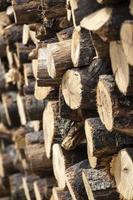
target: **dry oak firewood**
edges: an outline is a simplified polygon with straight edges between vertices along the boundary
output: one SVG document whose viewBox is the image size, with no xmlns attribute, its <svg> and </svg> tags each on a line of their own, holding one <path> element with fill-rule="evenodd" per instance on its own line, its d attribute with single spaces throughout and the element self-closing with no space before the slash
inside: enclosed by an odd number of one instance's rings
<svg viewBox="0 0 133 200">
<path fill-rule="evenodd" d="M 82 29 L 78 26 L 74 31 L 72 35 L 72 40 L 71 51 L 71 55 L 72 61 L 74 66 L 77 67 L 88 65 L 90 64 L 95 56 L 95 51 L 92 42 L 90 32 L 88 30 Z"/>
<path fill-rule="evenodd" d="M 62 189 L 58 187 L 53 187 L 53 192 L 54 200 L 63 200 L 67 199 L 68 200 L 72 200 L 72 198 L 70 194 L 68 189 L 67 188 L 63 189 Z"/>
<path fill-rule="evenodd" d="M 103 75 L 102 77 L 101 75 L 97 86 L 97 106 L 99 115 L 102 122 L 109 131 L 111 131 L 114 129 L 126 134 L 133 135 L 133 119 L 132 112 L 133 108 L 132 97 L 123 96 L 119 91 L 116 86 L 113 76 L 109 75 Z"/>
<path fill-rule="evenodd" d="M 57 181 L 59 187 L 61 188 L 65 188 L 66 184 L 65 175 L 65 171 L 70 167 L 77 163 L 78 163 L 83 160 L 86 159 L 86 145 L 81 145 L 76 148 L 73 150 L 67 151 L 62 148 L 61 147 L 60 145 L 55 143 L 53 146 L 53 167 L 54 175 Z"/>
<path fill-rule="evenodd" d="M 133 165 L 133 148 L 126 148 L 128 149 L 123 149 L 117 154 L 119 155 L 114 156 L 112 161 L 111 166 L 112 167 L 111 172 L 115 178 L 116 184 L 117 189 L 118 191 L 124 199 L 130 200 L 133 199 Z"/>
<path fill-rule="evenodd" d="M 126 22 L 125 20 L 121 27 L 121 33 L 120 31 L 121 40 L 125 55 L 126 55 L 127 62 L 131 65 L 133 66 L 133 42 L 132 35 L 133 37 L 133 20 L 127 20 Z"/>
<path fill-rule="evenodd" d="M 117 200 L 119 199 L 119 195 L 116 190 L 115 186 L 115 182 L 112 176 L 111 176 L 106 168 L 100 169 L 95 169 L 89 168 L 91 169 L 83 169 L 82 174 L 82 176 L 83 180 L 87 195 L 89 200 L 94 200 L 92 199 L 99 200 L 105 200 L 107 199 L 112 200 Z"/>
<path fill-rule="evenodd" d="M 73 200 L 86 200 L 88 199 L 87 196 L 83 182 L 82 177 L 82 170 L 84 169 L 88 169 L 89 167 L 89 165 L 88 160 L 84 160 L 68 168 L 65 173 L 65 177 L 66 183 Z"/>
<path fill-rule="evenodd" d="M 123 47 L 119 41 L 113 41 L 111 42 L 110 43 L 110 56 L 112 65 L 112 69 L 115 79 L 117 85 L 120 91 L 125 95 L 132 95 L 132 91 L 133 81 L 132 82 L 133 71 L 132 67 L 128 65 L 127 61 L 127 57 L 124 53 Z"/>
<path fill-rule="evenodd" d="M 110 65 L 107 59 L 94 59 L 90 65 L 86 67 L 82 68 L 75 68 L 67 71 L 64 75 L 62 81 L 62 91 L 66 104 L 71 107 L 70 108 L 74 110 L 75 109 L 81 108 L 82 109 L 89 109 L 94 110 L 95 108 L 96 100 L 95 102 L 96 91 L 96 87 L 99 77 L 99 75 L 104 74 L 108 74 L 110 70 Z"/>
<path fill-rule="evenodd" d="M 99 118 L 90 118 L 85 120 L 85 130 L 87 141 L 87 149 L 89 162 L 91 167 L 96 167 L 99 165 L 105 164 L 107 167 L 107 163 L 105 162 L 104 164 L 104 159 L 113 155 L 114 154 L 118 153 L 118 151 L 125 147 L 133 146 L 133 144 L 132 137 L 122 134 L 116 131 L 114 131 L 111 133 L 108 132 L 104 126 Z"/>
<path fill-rule="evenodd" d="M 120 40 L 120 30 L 121 26 L 124 21 L 132 18 L 129 12 L 128 4 L 126 2 L 125 4 L 115 5 L 115 7 L 106 7 L 95 12 L 90 15 L 89 15 L 82 20 L 80 24 L 81 24 L 81 27 L 88 29 L 88 30 L 96 32 L 104 41 Z M 118 11 L 119 9 L 119 13 Z"/>
</svg>

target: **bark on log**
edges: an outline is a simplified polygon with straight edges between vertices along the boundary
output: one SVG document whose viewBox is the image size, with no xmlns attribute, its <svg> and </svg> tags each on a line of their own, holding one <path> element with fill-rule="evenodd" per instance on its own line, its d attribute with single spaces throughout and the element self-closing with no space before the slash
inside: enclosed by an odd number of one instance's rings
<svg viewBox="0 0 133 200">
<path fill-rule="evenodd" d="M 132 90 L 133 83 L 132 79 L 133 75 L 133 71 L 132 67 L 128 65 L 127 60 L 127 58 L 125 54 L 122 46 L 120 42 L 118 41 L 114 41 L 110 43 L 110 59 L 111 57 L 112 68 L 116 83 L 120 91 L 125 95 L 132 95 L 133 91 Z"/>
<path fill-rule="evenodd" d="M 95 51 L 92 42 L 90 32 L 88 30 L 82 29 L 80 27 L 76 27 L 78 28 L 74 30 L 72 37 L 71 54 L 72 61 L 74 66 L 77 67 L 88 65 L 90 64 L 95 56 Z"/>
<path fill-rule="evenodd" d="M 132 112 L 133 108 L 132 97 L 128 97 L 124 96 L 121 94 L 119 92 L 114 81 L 114 78 L 110 75 L 102 75 L 104 76 L 100 76 L 99 82 L 97 88 L 97 102 L 98 112 L 101 120 L 105 126 L 109 131 L 112 131 L 114 129 L 126 134 L 133 135 L 133 122 Z"/>
<path fill-rule="evenodd" d="M 70 28 L 67 28 L 61 31 L 56 34 L 59 41 L 59 42 L 65 40 L 71 39 L 73 31 L 73 27 L 68 27 Z"/>
<path fill-rule="evenodd" d="M 132 137 L 122 134 L 118 133 L 120 132 L 114 131 L 111 133 L 108 132 L 102 123 L 99 118 L 90 118 L 85 120 L 85 130 L 87 141 L 88 157 L 90 165 L 94 168 L 98 166 L 98 165 L 102 165 L 102 160 L 103 162 L 104 158 L 111 156 L 114 154 L 118 153 L 118 151 L 125 147 L 128 147 L 133 145 Z M 93 159 L 91 158 L 94 157 Z M 96 162 L 91 162 L 94 161 Z"/>
<path fill-rule="evenodd" d="M 54 144 L 53 147 L 53 165 L 54 175 L 57 181 L 59 187 L 64 189 L 66 185 L 65 174 L 66 169 L 83 160 L 86 159 L 86 149 L 85 145 L 82 145 L 73 150 L 69 151 L 64 150 L 59 144 Z"/>
<path fill-rule="evenodd" d="M 104 41 L 110 41 L 119 40 L 120 38 L 120 30 L 121 26 L 124 21 L 132 18 L 129 12 L 128 4 L 126 3 L 124 4 L 116 5 L 115 7 L 111 8 L 112 7 L 107 7 L 99 10 L 84 18 L 81 22 L 81 27 L 88 29 L 88 30 L 96 32 Z M 119 13 L 118 11 L 119 9 Z"/>
<path fill-rule="evenodd" d="M 80 108 L 83 109 L 89 109 L 94 110 L 95 108 L 96 100 L 95 102 L 96 90 L 95 92 L 96 87 L 99 77 L 99 75 L 109 73 L 110 69 L 110 65 L 107 59 L 96 59 L 91 62 L 90 66 L 89 66 L 82 68 L 73 69 L 69 70 L 64 74 L 62 82 L 62 92 L 66 103 L 72 110 Z"/>
<path fill-rule="evenodd" d="M 63 200 L 67 199 L 68 200 L 72 200 L 72 198 L 67 188 L 63 190 L 63 189 L 58 188 L 60 187 L 55 187 L 54 186 L 53 191 L 54 200 Z"/>
<path fill-rule="evenodd" d="M 133 44 L 133 38 L 132 40 L 133 32 L 133 20 L 126 20 L 128 21 L 124 21 L 124 23 L 122 25 L 120 34 L 121 38 L 122 45 L 124 50 L 124 52 L 126 56 L 127 62 L 131 65 L 133 66 L 133 46 L 132 48 Z"/>
<path fill-rule="evenodd" d="M 117 189 L 118 191 L 124 199 L 130 200 L 133 199 L 133 187 L 132 183 L 133 175 L 133 150 L 132 148 L 128 148 L 120 151 L 117 156 L 114 157 L 112 163 L 111 162 L 112 167 L 111 171 L 115 178 Z"/>
<path fill-rule="evenodd" d="M 67 169 L 65 175 L 66 183 L 73 200 L 86 200 L 88 199 L 87 196 L 84 186 L 82 178 L 82 170 L 85 169 L 89 168 L 89 165 L 88 160 L 84 160 L 80 162 Z"/>
<path fill-rule="evenodd" d="M 43 132 L 41 131 L 34 131 L 36 132 L 31 132 L 26 134 L 25 138 L 25 142 L 27 146 L 31 144 L 35 144 L 40 143 L 38 144 L 43 144 L 44 142 Z"/>
<path fill-rule="evenodd" d="M 100 200 L 107 200 L 105 199 L 113 200 L 111 199 L 115 200 L 119 199 L 119 195 L 116 190 L 115 187 L 115 182 L 113 178 L 109 173 L 107 169 L 102 169 L 96 170 L 98 169 L 93 169 L 89 168 L 91 169 L 83 169 L 82 176 L 86 191 L 88 198 L 88 199 L 93 200 L 91 199 Z"/>
</svg>

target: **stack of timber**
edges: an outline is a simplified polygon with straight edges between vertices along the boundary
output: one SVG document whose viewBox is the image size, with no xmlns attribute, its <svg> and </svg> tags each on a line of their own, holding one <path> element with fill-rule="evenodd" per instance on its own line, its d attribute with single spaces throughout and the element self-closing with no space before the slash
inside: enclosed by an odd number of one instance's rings
<svg viewBox="0 0 133 200">
<path fill-rule="evenodd" d="M 0 0 L 0 200 L 133 200 L 133 0 L 12 0 Z"/>
</svg>

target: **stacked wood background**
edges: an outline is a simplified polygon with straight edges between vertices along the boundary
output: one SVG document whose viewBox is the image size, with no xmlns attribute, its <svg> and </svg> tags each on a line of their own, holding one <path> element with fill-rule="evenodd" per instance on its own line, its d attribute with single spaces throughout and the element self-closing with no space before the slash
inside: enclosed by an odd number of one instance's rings
<svg viewBox="0 0 133 200">
<path fill-rule="evenodd" d="M 133 0 L 11 0 L 0 0 L 0 200 L 105 200 L 133 200 Z"/>
</svg>

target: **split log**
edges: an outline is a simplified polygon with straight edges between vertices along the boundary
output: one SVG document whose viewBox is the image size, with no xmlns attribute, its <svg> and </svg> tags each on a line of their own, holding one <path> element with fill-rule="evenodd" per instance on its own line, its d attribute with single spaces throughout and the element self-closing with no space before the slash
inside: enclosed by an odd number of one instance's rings
<svg viewBox="0 0 133 200">
<path fill-rule="evenodd" d="M 71 10 L 73 23 L 75 27 L 79 25 L 80 25 L 80 21 L 85 17 L 98 9 L 101 8 L 101 5 L 96 2 L 96 0 L 81 0 L 83 1 L 75 0 L 70 0 L 69 2 L 71 3 L 69 3 Z M 69 10 L 68 8 L 68 12 L 71 12 Z M 69 13 L 67 14 L 70 15 Z"/>
<path fill-rule="evenodd" d="M 15 174 L 11 176 L 9 176 L 9 181 L 11 193 L 12 198 L 15 200 L 20 199 L 20 200 L 24 200 L 26 199 L 25 196 L 24 190 L 22 186 L 22 174 L 18 173 L 16 174 Z"/>
<path fill-rule="evenodd" d="M 47 67 L 48 73 L 50 76 L 52 78 L 60 82 L 62 77 L 66 70 L 73 67 L 73 65 L 71 59 L 71 40 L 64 40 L 64 41 L 56 43 L 52 43 L 47 45 Z"/>
<path fill-rule="evenodd" d="M 29 24 L 35 22 L 39 22 L 41 20 L 39 7 L 40 5 L 39 1 L 31 1 L 27 3 L 17 4 L 13 4 L 14 13 L 15 23 L 18 24 Z"/>
<path fill-rule="evenodd" d="M 73 200 L 88 200 L 86 192 L 84 186 L 82 178 L 82 170 L 85 169 L 89 168 L 89 165 L 88 160 L 84 160 L 74 165 L 66 170 L 65 177 L 66 183 Z"/>
<path fill-rule="evenodd" d="M 132 67 L 129 66 L 127 62 L 126 56 L 125 56 L 123 48 L 120 42 L 118 41 L 114 41 L 110 43 L 110 54 L 112 66 L 113 74 L 114 74 L 116 83 L 120 91 L 125 95 L 132 95 L 132 88 L 133 84 L 132 79 L 132 73 L 133 75 Z"/>
<path fill-rule="evenodd" d="M 82 29 L 79 27 L 76 28 L 78 29 L 75 29 L 72 35 L 72 40 L 71 51 L 71 55 L 72 61 L 74 66 L 77 67 L 88 65 L 90 64 L 95 56 L 95 51 L 92 42 L 90 32 L 88 30 Z"/>
<path fill-rule="evenodd" d="M 54 177 L 46 177 L 48 178 L 41 179 L 37 181 L 34 182 L 34 187 L 35 195 L 37 200 L 50 199 L 50 198 L 52 194 L 52 188 L 56 185 L 56 181 L 55 181 Z"/>
<path fill-rule="evenodd" d="M 100 166 L 109 164 L 105 161 L 109 161 L 112 155 L 118 153 L 118 151 L 125 147 L 133 146 L 132 145 L 132 137 L 122 134 L 118 133 L 120 132 L 114 131 L 111 133 L 108 132 L 102 123 L 99 118 L 90 118 L 85 120 L 85 130 L 87 141 L 88 157 L 90 165 L 90 166 L 94 168 L 100 165 Z M 106 158 L 109 157 L 109 159 Z"/>
<path fill-rule="evenodd" d="M 76 149 L 69 151 L 64 150 L 59 144 L 54 144 L 53 147 L 53 165 L 54 175 L 57 181 L 59 187 L 61 188 L 65 188 L 66 184 L 65 177 L 65 173 L 66 169 L 79 162 L 85 159 L 86 159 L 86 149 L 85 145 L 81 145 L 76 148 Z"/>
<path fill-rule="evenodd" d="M 111 162 L 112 167 L 111 171 L 115 178 L 117 189 L 118 191 L 124 199 L 130 200 L 133 199 L 133 186 L 132 182 L 133 176 L 133 150 L 132 148 L 128 148 L 120 151 L 117 156 L 114 157 L 112 163 Z"/>
<path fill-rule="evenodd" d="M 124 23 L 122 25 L 120 34 L 121 38 L 122 45 L 124 50 L 124 52 L 126 56 L 126 58 L 129 64 L 133 66 L 133 59 L 132 61 L 133 55 L 133 50 L 132 45 L 133 47 L 133 41 L 132 37 L 133 33 L 133 20 L 126 20 L 128 21 L 124 21 Z"/>
<path fill-rule="evenodd" d="M 111 199 L 115 200 L 119 199 L 119 195 L 116 190 L 115 187 L 115 182 L 112 176 L 111 176 L 106 168 L 97 170 L 98 169 L 93 169 L 89 168 L 91 169 L 83 169 L 82 176 L 88 198 L 88 199 L 93 200 L 91 199 L 100 200 L 107 200 L 105 199 L 113 200 Z"/>
<path fill-rule="evenodd" d="M 56 34 L 59 41 L 61 41 L 71 39 L 73 31 L 73 27 L 68 27 L 70 28 L 67 28 L 61 31 Z"/>
<path fill-rule="evenodd" d="M 115 7 L 111 8 L 112 7 L 107 7 L 99 10 L 84 18 L 81 22 L 81 27 L 88 29 L 88 30 L 96 32 L 104 41 L 120 40 L 120 30 L 122 23 L 126 20 L 131 19 L 131 16 L 129 12 L 128 4 L 126 3 L 124 4 L 116 5 Z M 119 9 L 119 13 L 118 11 Z"/>
<path fill-rule="evenodd" d="M 54 200 L 63 200 L 67 199 L 68 200 L 72 200 L 72 198 L 67 188 L 63 190 L 63 189 L 58 188 L 60 187 L 55 187 L 54 186 L 53 191 Z"/>
<path fill-rule="evenodd" d="M 25 98 L 22 96 L 18 94 L 17 97 L 17 105 L 20 119 L 21 125 L 25 125 L 27 121 L 27 117 L 25 105 Z"/>
<path fill-rule="evenodd" d="M 27 116 L 30 121 L 35 120 L 41 120 L 42 118 L 43 112 L 45 105 L 44 101 L 43 100 L 39 100 L 35 99 L 36 98 L 32 95 L 26 95 L 25 98 L 25 105 Z"/>
<path fill-rule="evenodd" d="M 101 120 L 107 129 L 107 130 L 111 131 L 114 129 L 123 133 L 124 133 L 128 134 L 132 136 L 133 134 L 133 125 L 132 121 L 133 121 L 132 115 L 133 105 L 132 101 L 132 97 L 128 97 L 124 96 L 121 94 L 119 92 L 114 81 L 114 78 L 110 75 L 102 75 L 104 76 L 100 76 L 99 82 L 97 88 L 97 106 L 99 115 Z"/>
<path fill-rule="evenodd" d="M 95 102 L 96 90 L 95 92 L 96 87 L 99 77 L 99 75 L 109 73 L 110 69 L 110 65 L 107 59 L 96 59 L 92 61 L 91 65 L 83 68 L 81 68 L 73 69 L 69 70 L 64 74 L 62 82 L 62 92 L 66 103 L 72 110 L 80 108 L 83 109 L 89 109 L 94 110 L 95 108 L 96 100 Z"/>
<path fill-rule="evenodd" d="M 33 174 L 22 178 L 22 181 L 25 194 L 27 200 L 36 200 L 33 186 L 33 182 L 39 180 L 39 177 Z"/>
</svg>

